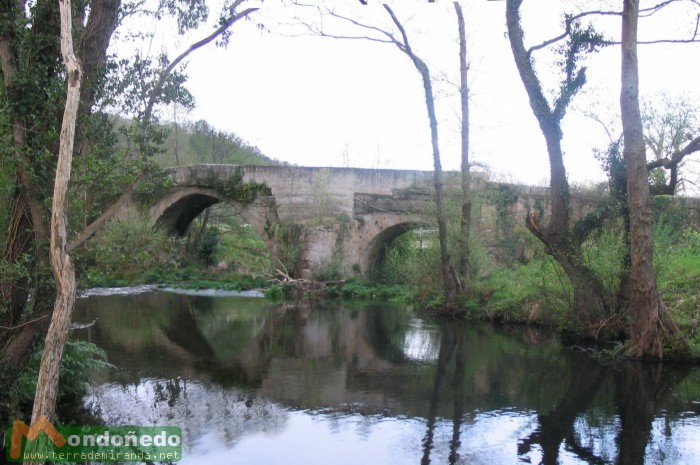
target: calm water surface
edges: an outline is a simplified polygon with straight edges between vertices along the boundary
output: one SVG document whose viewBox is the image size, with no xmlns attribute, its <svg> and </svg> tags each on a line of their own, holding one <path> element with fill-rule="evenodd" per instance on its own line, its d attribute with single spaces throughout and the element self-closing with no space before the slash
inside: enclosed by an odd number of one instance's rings
<svg viewBox="0 0 700 465">
<path fill-rule="evenodd" d="M 481 325 L 434 322 L 405 306 L 370 304 L 275 305 L 260 298 L 187 295 L 156 291 L 135 295 L 95 295 L 78 300 L 73 337 L 91 341 L 104 348 L 116 369 L 95 373 L 93 388 L 83 402 L 105 424 L 142 425 L 177 425 L 183 429 L 184 458 L 179 464 L 305 464 L 518 464 L 522 463 L 567 464 L 700 464 L 700 369 L 628 363 L 602 364 L 582 353 L 563 349 L 551 333 L 524 328 L 499 329 Z"/>
</svg>

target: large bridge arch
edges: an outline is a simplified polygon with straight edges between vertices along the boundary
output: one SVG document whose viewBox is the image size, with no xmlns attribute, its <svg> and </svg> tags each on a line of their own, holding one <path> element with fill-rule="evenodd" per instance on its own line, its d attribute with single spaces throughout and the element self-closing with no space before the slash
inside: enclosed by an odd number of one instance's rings
<svg viewBox="0 0 700 465">
<path fill-rule="evenodd" d="M 369 277 L 377 268 L 384 258 L 388 247 L 400 236 L 410 231 L 430 226 L 427 222 L 411 220 L 409 221 L 401 221 L 380 230 L 370 239 L 364 253 L 363 261 L 364 265 L 364 274 Z"/>
<path fill-rule="evenodd" d="M 210 189 L 192 188 L 182 189 L 170 196 L 163 198 L 157 205 L 153 207 L 151 217 L 156 219 L 156 224 L 163 226 L 170 235 L 185 236 L 191 222 L 207 208 L 217 203 L 224 201 L 222 196 Z"/>
<path fill-rule="evenodd" d="M 242 203 L 231 199 L 211 188 L 197 187 L 184 187 L 169 190 L 150 210 L 149 215 L 155 223 L 163 226 L 169 234 L 183 236 L 193 220 L 203 212 L 208 207 L 217 203 L 223 203 L 234 209 L 252 227 L 265 243 L 271 256 L 276 256 L 277 246 L 274 237 L 274 230 L 273 226 L 279 222 L 276 207 L 275 198 L 271 196 L 261 196 L 248 203 Z"/>
</svg>

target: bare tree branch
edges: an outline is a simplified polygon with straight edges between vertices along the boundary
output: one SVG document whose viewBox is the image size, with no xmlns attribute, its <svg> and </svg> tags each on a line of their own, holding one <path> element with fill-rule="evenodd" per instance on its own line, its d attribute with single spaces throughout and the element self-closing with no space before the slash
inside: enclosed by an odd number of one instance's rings
<svg viewBox="0 0 700 465">
<path fill-rule="evenodd" d="M 674 153 L 672 156 L 655 160 L 651 162 L 647 163 L 647 170 L 650 170 L 661 167 L 668 169 L 678 165 L 685 157 L 695 152 L 700 151 L 700 137 L 697 137 L 691 141 L 682 149 Z"/>
<path fill-rule="evenodd" d="M 299 23 L 308 30 L 311 35 L 335 39 L 358 40 L 366 40 L 374 42 L 392 44 L 397 44 L 397 41 L 391 33 L 379 27 L 360 22 L 344 15 L 336 12 L 334 8 L 324 7 L 323 8 L 317 5 L 302 3 L 294 0 L 293 5 L 300 7 L 312 8 L 318 11 L 321 23 L 320 28 L 297 17 Z M 381 38 L 371 35 L 353 35 L 335 34 L 327 33 L 323 25 L 323 16 L 327 16 L 341 21 L 346 22 L 355 27 L 386 37 L 386 39 Z"/>
<path fill-rule="evenodd" d="M 193 52 L 211 42 L 223 34 L 232 24 L 258 10 L 260 8 L 249 8 L 239 13 L 235 13 L 235 9 L 246 0 L 236 0 L 229 9 L 231 16 L 225 21 L 218 28 L 205 38 L 192 44 L 189 48 L 179 55 L 161 74 L 159 79 L 153 89 L 151 93 L 144 112 L 144 121 L 149 121 L 152 113 L 153 107 L 160 91 L 170 73 L 178 64 Z"/>
<path fill-rule="evenodd" d="M 582 18 L 593 15 L 600 16 L 618 16 L 622 15 L 622 11 L 591 10 L 567 17 L 565 21 L 565 29 L 563 33 L 553 38 L 546 40 L 539 44 L 530 47 L 527 51 L 528 56 L 537 50 L 541 49 L 565 39 L 571 34 L 571 25 L 576 21 Z M 698 36 L 698 31 L 700 24 L 700 15 L 698 15 L 694 31 L 691 39 L 665 39 L 650 41 L 638 41 L 639 45 L 659 44 L 668 43 L 689 43 L 699 41 Z M 644 9 L 640 9 L 640 17 L 650 17 L 672 3 L 683 1 L 683 0 L 667 0 L 653 6 Z M 605 41 L 604 45 L 620 45 L 620 41 Z M 700 6 L 700 0 L 684 0 L 696 5 Z"/>
<path fill-rule="evenodd" d="M 584 116 L 589 118 L 598 123 L 602 127 L 611 143 L 619 139 L 619 136 L 616 138 L 613 137 L 611 132 L 608 127 L 608 125 L 599 118 L 596 114 L 589 112 L 580 112 Z"/>
<path fill-rule="evenodd" d="M 412 51 L 407 35 L 403 26 L 396 16 L 393 11 L 389 5 L 385 3 L 383 6 L 388 13 L 401 34 L 402 38 L 402 44 L 395 40 L 397 47 L 409 55 L 414 62 L 416 61 L 417 57 Z"/>
<path fill-rule="evenodd" d="M 340 19 L 346 21 L 355 26 L 378 33 L 386 37 L 386 39 L 379 39 L 375 37 L 356 37 L 359 38 L 365 38 L 368 40 L 377 42 L 394 44 L 401 48 L 401 44 L 394 36 L 391 32 L 385 30 L 379 27 L 365 24 L 353 19 L 337 13 L 333 10 L 327 9 L 328 14 L 337 19 Z M 334 36 L 338 38 L 354 38 L 352 37 Z M 333 37 L 332 35 L 327 37 Z"/>
</svg>

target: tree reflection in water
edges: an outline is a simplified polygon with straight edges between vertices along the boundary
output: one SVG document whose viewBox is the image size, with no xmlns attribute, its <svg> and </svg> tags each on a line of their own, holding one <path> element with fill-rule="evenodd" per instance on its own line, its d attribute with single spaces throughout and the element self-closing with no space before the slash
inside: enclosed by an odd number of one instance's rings
<svg viewBox="0 0 700 465">
<path fill-rule="evenodd" d="M 647 446 L 651 438 L 652 425 L 657 415 L 664 409 L 677 387 L 690 373 L 690 367 L 681 365 L 670 366 L 654 363 L 628 362 L 618 364 L 615 368 L 615 397 L 618 409 L 621 427 L 617 439 L 619 453 L 617 463 L 621 465 L 634 465 L 644 463 Z M 672 433 L 672 428 L 667 427 L 665 432 L 669 437 Z"/>
<path fill-rule="evenodd" d="M 451 465 L 455 464 L 459 458 L 460 436 L 462 427 L 464 404 L 464 383 L 466 363 L 466 333 L 458 327 L 452 324 L 442 324 L 441 330 L 440 346 L 432 395 L 430 401 L 429 415 L 427 422 L 427 430 L 423 442 L 423 454 L 420 465 L 426 465 L 430 463 L 430 454 L 434 447 L 434 437 L 441 394 L 444 388 L 445 376 L 453 360 L 454 379 L 451 384 L 451 388 L 453 400 L 452 431 L 452 437 L 450 443 L 448 460 Z"/>
<path fill-rule="evenodd" d="M 405 307 L 380 304 L 273 305 L 260 299 L 206 298 L 163 293 L 82 299 L 76 312 L 76 322 L 98 321 L 94 326 L 75 331 L 75 335 L 101 345 L 120 370 L 97 373 L 92 394 L 86 399 L 102 422 L 121 424 L 170 424 L 183 426 L 191 460 L 228 464 L 232 455 L 246 453 L 250 463 L 317 457 L 303 463 L 349 463 L 361 459 L 366 463 L 542 463 L 637 464 L 662 462 L 661 455 L 678 458 L 673 463 L 692 463 L 700 454 L 695 445 L 700 429 L 696 403 L 700 400 L 700 371 L 630 363 L 604 364 L 584 353 L 563 350 L 554 334 L 530 328 L 494 328 L 478 324 L 431 321 Z M 322 439 L 316 450 L 296 450 L 302 443 L 314 448 L 311 433 Z M 663 439 L 655 432 L 664 426 Z"/>
</svg>

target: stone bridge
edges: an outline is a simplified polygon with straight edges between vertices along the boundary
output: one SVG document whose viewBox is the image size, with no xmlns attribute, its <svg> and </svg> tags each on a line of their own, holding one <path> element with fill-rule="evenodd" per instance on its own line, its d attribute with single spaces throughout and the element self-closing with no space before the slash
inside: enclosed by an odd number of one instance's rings
<svg viewBox="0 0 700 465">
<path fill-rule="evenodd" d="M 225 202 L 237 211 L 257 232 L 265 242 L 271 254 L 277 257 L 282 247 L 296 248 L 297 255 L 295 275 L 308 277 L 333 269 L 344 275 L 363 275 L 369 271 L 388 243 L 407 231 L 431 223 L 431 217 L 425 214 L 432 206 L 432 172 L 343 168 L 320 168 L 272 166 L 193 165 L 168 169 L 174 184 L 150 207 L 149 216 L 163 225 L 173 234 L 184 235 L 192 221 L 206 208 L 218 202 Z M 263 184 L 251 202 L 236 200 L 235 189 L 252 190 Z"/>
<path fill-rule="evenodd" d="M 221 201 L 236 209 L 264 240 L 272 256 L 281 258 L 282 251 L 294 251 L 296 268 L 289 273 L 306 278 L 331 271 L 345 276 L 367 275 L 382 256 L 387 245 L 406 231 L 434 224 L 433 172 L 421 171 L 346 168 L 318 168 L 287 166 L 246 166 L 201 164 L 168 169 L 173 182 L 166 192 L 150 206 L 149 214 L 153 221 L 162 224 L 173 234 L 184 235 L 192 221 L 206 208 Z M 472 231 L 484 240 L 486 247 L 497 255 L 507 248 L 511 257 L 525 258 L 528 253 L 521 225 L 528 210 L 537 209 L 544 217 L 548 209 L 547 189 L 540 187 L 518 186 L 485 182 L 477 173 L 472 180 L 473 192 L 481 192 L 474 204 L 472 219 Z M 445 172 L 444 181 L 448 194 L 447 203 L 457 205 L 459 197 L 459 172 Z M 592 210 L 598 199 L 578 194 L 572 197 L 573 217 L 579 217 Z M 133 201 L 127 210 L 144 208 Z"/>
</svg>

